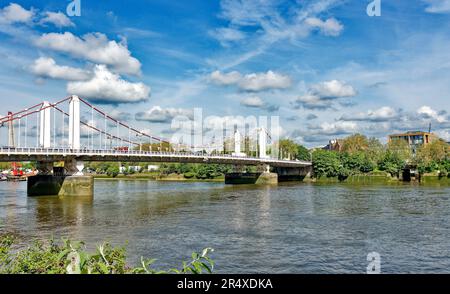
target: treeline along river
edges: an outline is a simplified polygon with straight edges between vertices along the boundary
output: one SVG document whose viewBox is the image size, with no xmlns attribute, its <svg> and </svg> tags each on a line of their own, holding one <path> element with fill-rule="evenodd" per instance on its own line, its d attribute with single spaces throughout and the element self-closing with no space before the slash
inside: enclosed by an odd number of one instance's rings
<svg viewBox="0 0 450 294">
<path fill-rule="evenodd" d="M 26 183 L 0 182 L 0 230 L 16 233 L 24 243 L 36 238 L 42 239 L 68 237 L 74 240 L 83 240 L 92 248 L 106 240 L 115 245 L 127 244 L 129 262 L 137 265 L 141 256 L 158 259 L 157 266 L 168 267 L 179 265 L 180 260 L 188 260 L 191 252 L 207 247 L 213 247 L 217 273 L 366 273 L 368 253 L 376 251 L 381 255 L 381 272 L 450 273 L 450 187 L 424 186 L 413 184 L 375 185 L 297 183 L 263 187 L 253 186 L 226 186 L 222 183 L 95 180 L 95 196 L 91 198 L 75 197 L 59 198 L 54 196 L 33 198 L 26 197 Z"/>
</svg>

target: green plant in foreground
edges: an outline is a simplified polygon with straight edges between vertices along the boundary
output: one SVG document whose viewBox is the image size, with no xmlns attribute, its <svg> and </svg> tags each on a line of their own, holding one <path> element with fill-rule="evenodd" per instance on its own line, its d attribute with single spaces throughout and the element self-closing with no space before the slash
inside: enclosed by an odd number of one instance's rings
<svg viewBox="0 0 450 294">
<path fill-rule="evenodd" d="M 107 243 L 97 246 L 95 253 L 90 253 L 85 250 L 85 244 L 82 242 L 72 242 L 66 239 L 61 243 L 56 243 L 53 239 L 47 242 L 37 241 L 22 249 L 13 248 L 15 239 L 13 235 L 8 234 L 6 235 L 0 235 L 0 274 L 22 274 L 20 273 L 39 274 L 154 274 L 173 273 L 182 274 L 188 274 L 213 273 L 214 262 L 207 255 L 214 250 L 210 248 L 205 249 L 200 253 L 193 252 L 191 261 L 182 263 L 181 269 L 160 270 L 151 268 L 156 259 L 145 260 L 141 257 L 141 266 L 132 268 L 126 264 L 126 251 L 125 247 L 114 247 Z"/>
</svg>

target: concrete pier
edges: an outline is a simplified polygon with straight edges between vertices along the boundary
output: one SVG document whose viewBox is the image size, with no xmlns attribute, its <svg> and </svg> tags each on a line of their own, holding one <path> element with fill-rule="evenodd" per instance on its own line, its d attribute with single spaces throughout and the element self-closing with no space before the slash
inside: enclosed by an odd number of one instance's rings
<svg viewBox="0 0 450 294">
<path fill-rule="evenodd" d="M 248 184 L 267 185 L 278 184 L 278 175 L 275 173 L 262 172 L 264 173 L 229 173 L 225 175 L 225 184 L 234 184 L 232 185 L 241 184 Z"/>
<path fill-rule="evenodd" d="M 305 167 L 301 168 L 275 168 L 275 170 L 274 170 L 278 175 L 278 181 L 281 182 L 299 181 L 303 181 L 305 177 L 310 177 L 311 175 L 312 168 L 310 167 Z"/>
<path fill-rule="evenodd" d="M 93 196 L 94 190 L 94 180 L 92 176 L 64 176 L 42 175 L 36 175 L 28 178 L 27 187 L 27 192 L 28 196 Z"/>
</svg>

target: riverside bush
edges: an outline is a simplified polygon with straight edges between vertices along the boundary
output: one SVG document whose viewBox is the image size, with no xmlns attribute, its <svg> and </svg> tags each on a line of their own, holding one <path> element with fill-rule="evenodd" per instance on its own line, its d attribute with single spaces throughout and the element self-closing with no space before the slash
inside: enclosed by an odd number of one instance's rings
<svg viewBox="0 0 450 294">
<path fill-rule="evenodd" d="M 65 239 L 59 243 L 52 240 L 45 242 L 39 241 L 35 241 L 30 245 L 23 249 L 14 248 L 14 242 L 16 239 L 12 234 L 0 235 L 0 274 L 146 274 L 175 273 L 179 274 L 188 273 L 197 274 L 213 272 L 214 263 L 207 255 L 214 250 L 210 248 L 204 249 L 201 253 L 193 252 L 190 262 L 183 262 L 180 268 L 176 268 L 167 270 L 160 270 L 152 268 L 152 264 L 157 260 L 153 259 L 146 260 L 141 257 L 141 264 L 136 267 L 131 267 L 126 264 L 126 251 L 125 247 L 114 247 L 107 243 L 98 246 L 94 253 L 87 252 L 83 242 L 75 242 Z"/>
</svg>

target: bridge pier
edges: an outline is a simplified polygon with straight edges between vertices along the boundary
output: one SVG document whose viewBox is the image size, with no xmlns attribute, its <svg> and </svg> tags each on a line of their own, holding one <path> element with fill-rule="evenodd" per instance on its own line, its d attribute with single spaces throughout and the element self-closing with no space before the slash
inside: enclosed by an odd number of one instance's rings
<svg viewBox="0 0 450 294">
<path fill-rule="evenodd" d="M 94 180 L 92 176 L 87 176 L 83 175 L 82 171 L 84 167 L 84 163 L 73 158 L 65 160 L 64 168 L 53 167 L 53 162 L 38 162 L 37 167 L 39 173 L 35 176 L 28 177 L 27 188 L 27 192 L 28 196 L 93 196 L 94 190 Z"/>
<path fill-rule="evenodd" d="M 259 165 L 256 173 L 249 173 L 240 171 L 244 168 L 238 169 L 234 169 L 239 171 L 238 172 L 229 173 L 225 175 L 225 184 L 234 184 L 232 185 L 241 184 L 246 184 L 269 185 L 278 184 L 278 174 L 270 172 L 270 166 L 266 164 L 263 165 Z"/>
<path fill-rule="evenodd" d="M 312 169 L 311 165 L 306 167 L 298 167 L 294 168 L 288 167 L 279 167 L 275 168 L 275 171 L 278 175 L 278 181 L 280 182 L 299 181 L 303 181 L 305 177 L 310 177 L 311 175 Z"/>
</svg>

